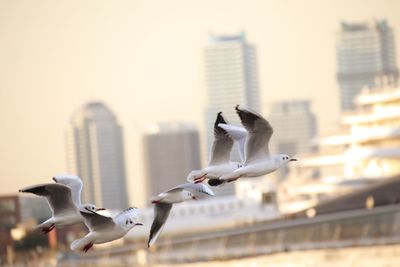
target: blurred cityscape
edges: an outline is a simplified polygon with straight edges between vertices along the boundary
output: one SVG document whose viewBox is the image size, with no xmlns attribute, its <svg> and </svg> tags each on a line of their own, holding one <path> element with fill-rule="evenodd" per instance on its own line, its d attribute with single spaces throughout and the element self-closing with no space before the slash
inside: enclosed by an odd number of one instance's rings
<svg viewBox="0 0 400 267">
<path fill-rule="evenodd" d="M 313 112 L 311 99 L 288 100 L 270 103 L 265 111 L 261 107 L 257 52 L 263 49 L 247 39 L 245 30 L 235 34 L 210 34 L 202 52 L 205 69 L 205 88 L 207 103 L 204 113 L 204 131 L 199 130 L 193 121 L 151 122 L 142 129 L 141 149 L 145 172 L 143 193 L 146 206 L 141 207 L 144 227 L 134 229 L 122 240 L 99 246 L 84 255 L 71 252 L 69 246 L 72 241 L 86 233 L 86 227 L 79 225 L 58 228 L 47 236 L 33 230 L 36 225 L 52 215 L 44 199 L 15 193 L 0 196 L 0 266 L 170 266 L 170 264 L 212 266 L 241 266 L 245 264 L 280 266 L 387 266 L 398 266 L 400 250 L 400 91 L 394 39 L 399 29 L 392 29 L 389 21 L 382 19 L 365 22 L 339 22 L 336 39 L 337 79 L 340 100 L 337 104 L 341 110 L 340 121 L 333 133 L 321 135 L 318 129 L 318 116 Z M 184 183 L 189 172 L 207 164 L 207 157 L 213 137 L 213 124 L 217 112 L 222 111 L 231 124 L 241 125 L 234 109 L 236 103 L 265 115 L 275 129 L 270 146 L 273 153 L 286 153 L 299 159 L 298 163 L 265 177 L 241 179 L 234 183 L 213 189 L 217 196 L 206 200 L 182 203 L 174 206 L 164 230 L 155 246 L 148 250 L 146 242 L 154 214 L 148 200 L 153 196 L 180 183 Z M 123 126 L 118 121 L 118 116 L 108 107 L 106 99 L 87 103 L 71 114 L 70 123 L 66 122 L 65 139 L 67 172 L 81 176 L 84 184 L 83 200 L 116 211 L 128 207 L 130 194 L 127 184 L 125 153 Z M 239 161 L 238 151 L 234 148 L 231 159 Z M 362 259 L 360 265 L 354 265 L 354 258 Z M 300 259 L 298 250 L 308 256 Z"/>
</svg>

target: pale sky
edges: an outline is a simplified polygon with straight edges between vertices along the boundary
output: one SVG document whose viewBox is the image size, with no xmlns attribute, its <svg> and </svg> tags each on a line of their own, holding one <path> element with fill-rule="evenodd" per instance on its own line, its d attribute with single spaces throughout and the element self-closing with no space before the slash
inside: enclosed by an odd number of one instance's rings
<svg viewBox="0 0 400 267">
<path fill-rule="evenodd" d="M 140 194 L 143 178 L 142 147 L 140 141 L 140 131 L 148 122 L 167 121 L 194 121 L 204 132 L 204 112 L 206 105 L 206 92 L 203 67 L 202 49 L 207 42 L 208 33 L 234 33 L 244 30 L 248 41 L 257 46 L 262 109 L 264 114 L 268 114 L 268 103 L 281 100 L 310 99 L 313 103 L 313 110 L 317 113 L 320 131 L 327 133 L 337 127 L 339 105 L 338 101 L 339 93 L 336 81 L 335 36 L 341 20 L 364 21 L 376 18 L 386 18 L 395 31 L 397 52 L 400 44 L 400 0 L 277 0 L 273 1 L 227 0 L 133 0 L 129 1 L 85 0 L 36 1 L 0 0 L 0 194 L 15 194 L 20 187 L 49 181 L 56 174 L 66 172 L 66 160 L 65 129 L 73 112 L 87 101 L 97 100 L 105 102 L 114 112 L 124 128 L 125 152 L 131 204 L 140 205 L 142 200 Z M 400 64 L 399 52 L 396 60 Z"/>
</svg>

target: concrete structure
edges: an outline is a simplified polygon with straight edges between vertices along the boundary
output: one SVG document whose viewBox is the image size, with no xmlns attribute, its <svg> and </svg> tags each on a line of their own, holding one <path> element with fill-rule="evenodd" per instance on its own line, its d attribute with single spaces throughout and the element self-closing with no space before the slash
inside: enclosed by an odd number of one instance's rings
<svg viewBox="0 0 400 267">
<path fill-rule="evenodd" d="M 383 78 L 388 85 L 397 86 L 398 82 L 398 71 L 397 67 L 393 32 L 386 20 L 381 20 L 368 23 L 352 23 L 342 22 L 340 30 L 337 37 L 337 77 L 340 88 L 341 108 L 344 110 L 354 109 L 353 99 L 360 92 L 363 87 L 373 88 L 382 83 Z"/>
<path fill-rule="evenodd" d="M 189 172 L 195 169 L 199 169 L 201 165 L 199 139 L 199 135 L 198 131 L 194 125 L 185 123 L 167 123 L 163 124 L 155 124 L 149 127 L 143 138 L 143 146 L 146 182 L 146 200 L 151 197 L 182 183 L 186 183 L 186 178 Z"/>
<path fill-rule="evenodd" d="M 279 188 L 278 197 L 281 212 L 292 212 L 312 206 L 333 196 L 337 196 L 392 176 L 399 175 L 400 168 L 400 88 L 383 87 L 370 90 L 365 90 L 354 100 L 358 111 L 344 113 L 341 120 L 342 124 L 342 132 L 320 138 L 318 152 L 301 155 L 301 159 L 290 171 L 289 179 Z"/>
<path fill-rule="evenodd" d="M 82 196 L 84 202 L 94 203 L 98 206 L 113 209 L 123 209 L 128 206 L 128 202 L 123 145 L 122 129 L 115 116 L 110 109 L 100 102 L 93 102 L 87 104 L 77 111 L 72 117 L 67 133 L 67 146 L 68 172 L 78 175 L 82 178 L 84 185 Z"/>
<path fill-rule="evenodd" d="M 244 32 L 240 33 L 242 34 L 229 36 L 221 35 L 210 35 L 209 40 L 209 44 L 205 47 L 204 52 L 205 70 L 207 90 L 207 108 L 206 113 L 207 147 L 209 152 L 210 150 L 213 138 L 213 130 L 215 118 L 218 112 L 222 111 L 230 123 L 240 125 L 240 121 L 233 108 L 238 104 L 258 112 L 260 111 L 258 78 L 256 56 L 256 48 L 247 42 L 245 36 Z M 233 185 L 227 185 L 219 189 L 217 194 L 233 194 L 234 190 Z M 239 157 L 236 145 L 233 150 L 232 159 L 239 161 Z"/>
</svg>

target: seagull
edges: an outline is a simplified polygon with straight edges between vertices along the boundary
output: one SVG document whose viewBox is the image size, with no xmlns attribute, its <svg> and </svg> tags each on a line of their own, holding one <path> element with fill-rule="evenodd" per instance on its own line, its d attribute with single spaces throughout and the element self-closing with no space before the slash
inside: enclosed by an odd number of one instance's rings
<svg viewBox="0 0 400 267">
<path fill-rule="evenodd" d="M 55 228 L 55 226 L 73 224 L 83 222 L 83 218 L 80 214 L 80 209 L 88 209 L 93 211 L 104 210 L 104 208 L 98 208 L 92 204 L 81 204 L 80 195 L 82 188 L 82 182 L 79 177 L 70 175 L 54 176 L 53 179 L 56 183 L 41 184 L 28 187 L 19 190 L 19 192 L 28 193 L 32 193 L 36 195 L 46 197 L 52 213 L 52 217 L 35 227 L 41 229 L 43 233 L 47 234 Z"/>
<path fill-rule="evenodd" d="M 209 180 L 209 185 L 214 186 L 219 185 L 223 183 L 223 181 L 216 179 L 225 174 L 230 173 L 240 167 L 241 167 L 241 164 L 237 162 L 230 162 L 230 153 L 234 143 L 234 139 L 221 127 L 218 125 L 228 125 L 221 112 L 218 112 L 216 120 L 214 124 L 214 139 L 210 155 L 210 160 L 207 167 L 200 170 L 195 170 L 189 173 L 187 177 L 187 181 L 197 183 L 202 183 L 207 177 Z"/>
<path fill-rule="evenodd" d="M 139 225 L 142 226 L 143 224 L 139 222 L 140 213 L 138 208 L 134 207 L 131 207 L 124 210 L 114 217 L 110 217 L 104 216 L 88 208 L 83 209 L 80 213 L 84 218 L 85 225 L 89 228 L 90 232 L 83 238 L 73 241 L 70 246 L 71 250 L 76 251 L 81 250 L 86 253 L 94 244 L 99 244 L 113 241 L 122 238 L 134 227 Z"/>
<path fill-rule="evenodd" d="M 151 228 L 148 243 L 148 247 L 152 246 L 156 241 L 163 228 L 168 217 L 173 204 L 183 202 L 187 200 L 194 200 L 206 198 L 214 195 L 211 189 L 204 184 L 185 183 L 177 186 L 167 191 L 161 193 L 157 196 L 152 199 L 152 203 L 155 204 L 154 211 L 155 216 Z"/>
<path fill-rule="evenodd" d="M 262 116 L 248 110 L 241 109 L 237 105 L 235 108 L 243 126 L 247 132 L 247 136 L 245 140 L 244 148 L 244 161 L 243 166 L 227 174 L 222 175 L 219 179 L 223 181 L 232 182 L 242 177 L 258 177 L 275 171 L 286 164 L 291 161 L 298 161 L 294 158 L 290 158 L 287 154 L 281 154 L 271 155 L 269 151 L 269 142 L 273 133 L 273 129 L 268 121 L 262 117 Z M 231 131 L 230 127 L 224 126 L 220 125 L 229 135 L 233 136 L 235 132 Z"/>
</svg>

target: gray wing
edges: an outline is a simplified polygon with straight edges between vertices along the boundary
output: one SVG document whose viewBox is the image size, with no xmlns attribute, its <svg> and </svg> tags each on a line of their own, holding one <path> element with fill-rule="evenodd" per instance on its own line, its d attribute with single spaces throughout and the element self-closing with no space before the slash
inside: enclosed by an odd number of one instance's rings
<svg viewBox="0 0 400 267">
<path fill-rule="evenodd" d="M 65 185 L 71 188 L 71 190 L 72 198 L 76 206 L 80 206 L 81 204 L 81 199 L 80 199 L 83 186 L 82 180 L 77 176 L 71 175 L 59 175 L 61 176 L 57 176 L 53 177 L 53 180 L 57 183 Z"/>
<path fill-rule="evenodd" d="M 148 241 L 148 247 L 152 246 L 155 242 L 162 230 L 169 215 L 170 211 L 172 207 L 172 204 L 164 203 L 158 203 L 160 204 L 156 204 L 154 208 L 154 212 L 155 216 L 152 224 Z"/>
<path fill-rule="evenodd" d="M 97 213 L 88 209 L 85 210 L 87 211 L 80 211 L 80 212 L 84 219 L 85 223 L 85 224 L 89 229 L 91 232 L 104 230 L 109 229 L 115 226 L 115 224 L 114 220 L 110 217 L 104 216 Z"/>
<path fill-rule="evenodd" d="M 273 129 L 267 120 L 255 113 L 244 109 L 239 109 L 239 106 L 236 106 L 236 110 L 239 117 L 245 129 L 247 130 L 248 134 L 245 145 L 246 149 L 245 158 L 245 164 L 261 158 L 269 157 L 270 154 L 269 149 L 269 142 L 271 137 L 273 133 Z"/>
<path fill-rule="evenodd" d="M 197 184 L 190 183 L 186 183 L 178 186 L 184 190 L 186 190 L 192 192 L 195 197 L 198 198 L 204 198 L 216 195 L 214 193 L 207 185 L 199 183 Z"/>
<path fill-rule="evenodd" d="M 234 141 L 227 133 L 224 129 L 219 126 L 219 124 L 228 124 L 223 117 L 222 112 L 218 112 L 216 120 L 214 124 L 214 140 L 212 146 L 210 157 L 209 165 L 217 165 L 227 163 L 229 163 L 230 157 L 230 153 L 233 146 Z"/>
<path fill-rule="evenodd" d="M 55 184 L 45 184 L 37 185 L 18 190 L 21 192 L 28 193 L 32 193 L 36 195 L 46 197 L 50 207 L 54 215 L 56 215 L 68 210 L 75 209 L 76 207 L 72 199 L 71 193 L 71 189 L 64 185 L 53 183 Z"/>
</svg>

